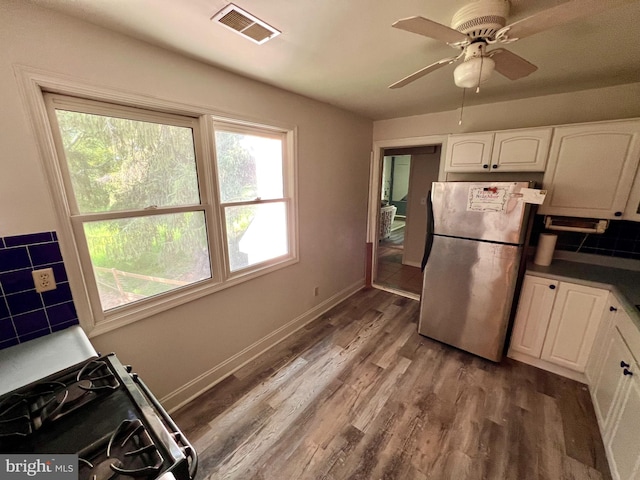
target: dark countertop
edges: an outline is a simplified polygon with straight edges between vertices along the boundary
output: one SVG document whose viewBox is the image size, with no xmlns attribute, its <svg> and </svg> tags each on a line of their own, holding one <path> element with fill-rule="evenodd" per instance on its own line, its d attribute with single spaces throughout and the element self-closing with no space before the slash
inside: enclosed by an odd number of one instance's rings
<svg viewBox="0 0 640 480">
<path fill-rule="evenodd" d="M 602 262 L 599 258 L 597 261 L 604 263 L 610 263 L 616 266 L 609 266 L 600 264 L 584 263 L 584 258 L 578 257 L 581 261 L 575 261 L 570 256 L 569 259 L 554 258 L 550 266 L 540 266 L 531 262 L 527 266 L 527 274 L 564 281 L 582 284 L 612 291 L 624 306 L 625 310 L 633 320 L 636 326 L 640 329 L 640 312 L 636 307 L 640 302 L 640 270 L 617 268 L 622 264 L 607 257 Z M 586 260 L 595 257 L 589 255 Z"/>
</svg>

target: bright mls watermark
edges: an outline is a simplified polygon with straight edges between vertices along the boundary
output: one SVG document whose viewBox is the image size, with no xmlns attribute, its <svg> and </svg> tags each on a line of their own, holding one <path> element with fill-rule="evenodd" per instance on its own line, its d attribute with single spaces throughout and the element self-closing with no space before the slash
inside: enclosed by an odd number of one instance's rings
<svg viewBox="0 0 640 480">
<path fill-rule="evenodd" d="M 70 454 L 29 454 L 22 455 L 18 454 L 6 455 L 0 454 L 0 479 L 5 480 L 78 480 L 78 455 Z"/>
</svg>

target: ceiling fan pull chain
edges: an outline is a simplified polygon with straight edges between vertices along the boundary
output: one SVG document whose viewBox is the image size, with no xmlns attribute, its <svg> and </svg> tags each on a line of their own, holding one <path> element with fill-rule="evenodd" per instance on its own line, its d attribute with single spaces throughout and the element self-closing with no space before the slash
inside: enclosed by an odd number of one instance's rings
<svg viewBox="0 0 640 480">
<path fill-rule="evenodd" d="M 482 77 L 482 71 L 484 59 L 484 56 L 480 56 L 480 68 L 478 74 L 478 81 L 475 92 L 477 95 L 480 91 L 480 85 Z"/>
<path fill-rule="evenodd" d="M 465 98 L 466 88 L 463 88 L 462 97 L 462 101 L 459 118 L 458 125 L 462 125 L 462 119 L 464 106 Z"/>
</svg>

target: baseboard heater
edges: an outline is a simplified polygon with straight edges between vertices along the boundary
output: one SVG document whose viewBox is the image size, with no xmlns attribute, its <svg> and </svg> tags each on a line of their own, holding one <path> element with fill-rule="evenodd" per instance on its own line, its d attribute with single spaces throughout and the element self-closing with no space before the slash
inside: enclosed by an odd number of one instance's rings
<svg viewBox="0 0 640 480">
<path fill-rule="evenodd" d="M 545 219 L 545 228 L 549 230 L 568 231 L 572 232 L 593 233 L 600 234 L 604 233 L 609 224 L 609 220 L 599 219 L 582 218 L 572 217 L 546 216 Z"/>
</svg>

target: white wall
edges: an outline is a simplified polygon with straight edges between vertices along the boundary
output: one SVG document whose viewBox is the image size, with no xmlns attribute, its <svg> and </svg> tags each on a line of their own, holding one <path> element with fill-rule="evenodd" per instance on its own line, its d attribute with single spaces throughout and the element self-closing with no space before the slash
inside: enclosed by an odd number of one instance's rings
<svg viewBox="0 0 640 480">
<path fill-rule="evenodd" d="M 420 266 L 424 252 L 427 220 L 426 209 L 426 197 L 432 182 L 438 181 L 440 158 L 440 148 L 437 148 L 435 153 L 429 154 L 419 154 L 411 156 L 411 172 L 407 213 L 407 220 L 404 243 L 403 256 L 403 263 L 414 266 Z"/>
<path fill-rule="evenodd" d="M 462 125 L 458 125 L 460 111 L 458 110 L 384 120 L 374 122 L 374 141 L 453 133 L 461 133 L 574 123 L 640 117 L 640 83 L 560 94 L 516 100 L 476 106 L 465 106 Z"/>
<path fill-rule="evenodd" d="M 295 320 L 306 320 L 334 297 L 363 285 L 369 160 L 372 140 L 372 121 L 333 107 L 255 82 L 89 24 L 16 0 L 0 0 L 0 90 L 3 96 L 0 118 L 0 146 L 2 167 L 0 175 L 0 237 L 58 229 L 34 137 L 14 73 L 14 65 L 28 66 L 97 86 L 212 108 L 222 112 L 235 113 L 262 121 L 298 126 L 298 169 L 300 263 L 91 339 L 95 346 L 104 353 L 115 351 L 124 362 L 133 364 L 157 395 L 163 398 L 194 380 L 190 387 L 168 401 L 170 408 L 240 362 L 236 355 Z M 313 287 L 319 286 L 320 297 L 313 297 Z M 264 348 L 268 341 L 255 348 Z"/>
</svg>

